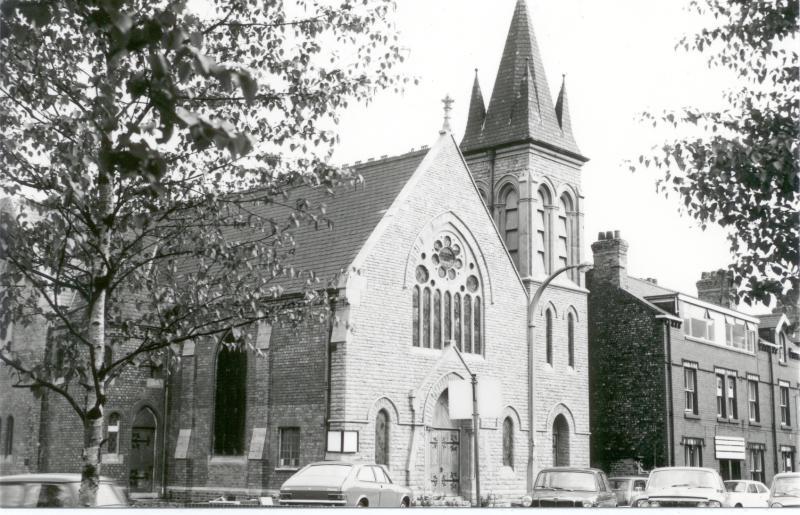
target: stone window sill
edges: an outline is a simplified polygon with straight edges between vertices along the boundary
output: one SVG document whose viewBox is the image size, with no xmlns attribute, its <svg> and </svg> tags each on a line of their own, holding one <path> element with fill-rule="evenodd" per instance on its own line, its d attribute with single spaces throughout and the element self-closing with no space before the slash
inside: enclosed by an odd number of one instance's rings
<svg viewBox="0 0 800 515">
<path fill-rule="evenodd" d="M 791 425 L 787 425 L 782 423 L 780 425 L 780 429 L 784 431 L 789 431 L 790 433 L 793 429 Z"/>
<path fill-rule="evenodd" d="M 749 420 L 748 423 L 749 426 L 761 427 L 761 425 L 760 421 Z"/>
<path fill-rule="evenodd" d="M 216 464 L 246 464 L 247 462 L 246 456 L 213 456 L 209 458 L 209 464 L 215 465 Z"/>
<path fill-rule="evenodd" d="M 684 412 L 684 418 L 692 420 L 700 420 L 701 417 L 697 414 L 695 414 L 691 412 Z"/>
<path fill-rule="evenodd" d="M 717 422 L 720 423 L 739 424 L 739 419 L 737 418 L 725 418 L 717 417 Z"/>
<path fill-rule="evenodd" d="M 274 471 L 279 472 L 295 472 L 299 470 L 301 468 L 297 467 L 278 467 L 274 469 Z"/>
</svg>

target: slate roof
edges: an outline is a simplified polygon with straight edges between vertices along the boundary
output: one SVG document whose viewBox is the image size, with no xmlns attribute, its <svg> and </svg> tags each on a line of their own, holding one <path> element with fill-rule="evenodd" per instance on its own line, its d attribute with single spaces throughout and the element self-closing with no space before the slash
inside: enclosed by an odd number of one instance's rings
<svg viewBox="0 0 800 515">
<path fill-rule="evenodd" d="M 283 203 L 291 206 L 299 199 L 304 199 L 313 207 L 322 204 L 326 206 L 325 218 L 333 222 L 332 229 L 322 222 L 317 230 L 313 224 L 303 223 L 291 232 L 295 240 L 295 254 L 286 262 L 301 271 L 313 271 L 320 280 L 320 288 L 350 265 L 376 226 L 428 152 L 427 148 L 401 155 L 358 164 L 350 167 L 363 177 L 363 182 L 356 187 L 340 188 L 331 196 L 324 189 L 301 186 L 290 191 L 288 200 Z M 296 293 L 303 290 L 307 276 L 293 278 L 287 276 L 277 278 L 275 283 L 283 287 L 285 293 Z M 272 205 L 258 208 L 258 215 L 272 218 L 284 221 L 291 211 L 288 207 Z"/>
<path fill-rule="evenodd" d="M 476 69 L 476 73 L 473 85 L 469 106 L 467 122 L 464 136 L 461 143 L 462 148 L 478 145 L 480 144 L 480 138 L 486 116 L 486 112 L 485 105 Z"/>
<path fill-rule="evenodd" d="M 666 288 L 645 280 L 629 276 L 628 279 L 628 285 L 627 290 L 637 296 L 641 298 L 664 295 L 677 294 L 677 291 Z"/>
<path fill-rule="evenodd" d="M 525 0 L 518 0 L 511 22 L 489 105 L 480 134 L 474 133 L 474 125 L 469 124 L 460 148 L 464 153 L 521 141 L 535 141 L 567 152 L 584 160 L 569 129 L 569 123 L 563 127 L 558 120 L 569 120 L 566 102 L 561 103 L 562 114 L 557 115 L 552 99 L 541 56 L 535 36 Z M 474 93 L 469 111 L 478 110 Z"/>
<path fill-rule="evenodd" d="M 759 326 L 760 329 L 772 329 L 774 330 L 777 326 L 781 318 L 786 315 L 782 313 L 767 313 L 769 314 L 755 315 L 760 321 Z"/>
</svg>

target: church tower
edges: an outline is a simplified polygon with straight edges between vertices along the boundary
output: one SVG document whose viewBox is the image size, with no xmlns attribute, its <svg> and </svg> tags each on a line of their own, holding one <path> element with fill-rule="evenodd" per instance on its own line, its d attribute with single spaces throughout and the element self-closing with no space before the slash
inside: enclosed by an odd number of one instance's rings
<svg viewBox="0 0 800 515">
<path fill-rule="evenodd" d="M 583 223 L 580 177 L 581 167 L 588 159 L 581 154 L 572 133 L 565 80 L 554 104 L 525 0 L 518 0 L 511 22 L 489 105 L 486 110 L 477 74 L 473 84 L 466 129 L 460 147 L 523 279 L 527 282 L 540 282 L 552 272 L 565 265 L 581 263 Z M 583 286 L 582 274 L 575 270 L 566 274 L 575 285 Z"/>
<path fill-rule="evenodd" d="M 582 263 L 583 223 L 583 197 L 581 191 L 581 168 L 588 159 L 581 153 L 573 135 L 564 79 L 554 104 L 525 0 L 517 0 L 487 110 L 477 76 L 473 84 L 466 128 L 460 147 L 531 299 L 549 275 L 560 268 Z M 534 431 L 530 443 L 532 450 L 531 469 L 560 465 L 589 466 L 589 440 L 587 291 L 584 286 L 584 274 L 576 268 L 557 276 L 543 292 L 538 304 L 530 315 L 532 336 L 528 357 L 533 390 L 529 403 Z"/>
</svg>

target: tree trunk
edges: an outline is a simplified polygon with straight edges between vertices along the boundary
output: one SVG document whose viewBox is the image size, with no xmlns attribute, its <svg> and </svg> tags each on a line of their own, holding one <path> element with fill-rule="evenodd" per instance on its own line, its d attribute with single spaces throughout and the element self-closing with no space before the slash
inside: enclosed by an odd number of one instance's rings
<svg viewBox="0 0 800 515">
<path fill-rule="evenodd" d="M 84 420 L 84 447 L 82 455 L 82 475 L 79 496 L 81 506 L 96 506 L 101 464 L 100 455 L 100 447 L 103 440 L 104 410 L 105 405 L 104 378 L 98 376 L 98 371 L 103 368 L 105 349 L 105 327 L 106 305 L 109 271 L 106 264 L 109 258 L 111 229 L 110 224 L 112 199 L 113 193 L 110 182 L 111 178 L 108 156 L 111 148 L 111 141 L 105 136 L 101 144 L 98 178 L 98 213 L 97 226 L 99 230 L 97 246 L 98 254 L 94 261 L 92 269 L 94 284 L 88 316 L 88 338 L 93 354 L 89 364 L 91 372 L 91 387 L 88 392 L 86 405 L 87 411 Z"/>
</svg>

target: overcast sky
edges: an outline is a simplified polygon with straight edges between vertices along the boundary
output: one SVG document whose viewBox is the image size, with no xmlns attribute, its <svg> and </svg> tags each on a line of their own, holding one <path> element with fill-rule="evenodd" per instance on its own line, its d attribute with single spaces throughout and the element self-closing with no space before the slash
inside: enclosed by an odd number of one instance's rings
<svg viewBox="0 0 800 515">
<path fill-rule="evenodd" d="M 583 154 L 591 159 L 583 168 L 582 190 L 585 196 L 585 256 L 591 261 L 590 245 L 601 230 L 619 230 L 630 245 L 628 265 L 632 276 L 657 278 L 660 284 L 694 295 L 701 272 L 725 267 L 731 259 L 723 230 L 715 227 L 703 231 L 688 217 L 679 215 L 677 198 L 666 199 L 655 191 L 656 172 L 630 172 L 624 163 L 664 140 L 667 134 L 638 121 L 641 111 L 658 112 L 683 106 L 711 107 L 720 105 L 721 92 L 730 86 L 730 76 L 708 69 L 703 56 L 674 49 L 681 35 L 699 28 L 705 22 L 685 9 L 688 0 L 651 1 L 633 0 L 527 0 L 554 100 L 565 73 L 574 133 Z M 442 98 L 448 93 L 454 98 L 453 129 L 459 141 L 463 134 L 471 87 L 476 67 L 485 101 L 489 99 L 516 0 L 399 0 L 396 16 L 402 44 L 408 49 L 403 71 L 419 79 L 419 86 L 409 86 L 403 94 L 383 93 L 369 105 L 353 108 L 342 117 L 341 141 L 334 158 L 341 163 L 399 154 L 434 142 L 442 122 Z"/>
</svg>

